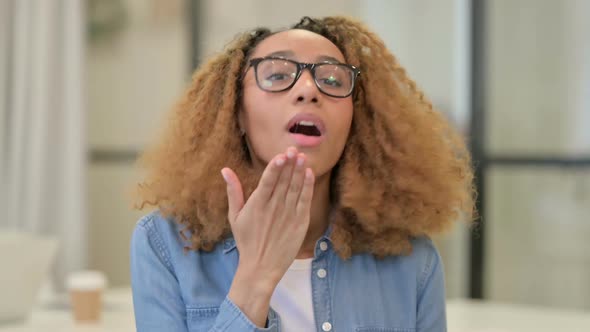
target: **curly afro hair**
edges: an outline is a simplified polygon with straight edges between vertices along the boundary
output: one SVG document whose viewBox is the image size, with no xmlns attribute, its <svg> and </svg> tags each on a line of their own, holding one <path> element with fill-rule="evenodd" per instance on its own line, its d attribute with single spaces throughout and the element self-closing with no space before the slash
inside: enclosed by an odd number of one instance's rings
<svg viewBox="0 0 590 332">
<path fill-rule="evenodd" d="M 363 70 L 353 93 L 353 121 L 343 154 L 331 174 L 332 228 L 331 238 L 337 252 L 344 259 L 356 253 L 367 252 L 379 257 L 411 253 L 411 238 L 441 232 L 458 220 L 473 220 L 475 195 L 470 155 L 461 136 L 440 112 L 436 111 L 379 37 L 358 21 L 344 17 L 329 17 L 314 19 L 305 16 L 293 29 L 305 29 L 324 36 L 338 47 L 348 62 Z M 219 172 L 222 167 L 231 167 L 243 181 L 246 199 L 256 187 L 262 173 L 253 168 L 248 150 L 239 132 L 237 116 L 241 100 L 241 76 L 256 45 L 275 32 L 263 27 L 240 34 L 223 51 L 198 68 L 185 94 L 170 114 L 168 125 L 161 139 L 143 154 L 140 163 L 147 171 L 144 180 L 138 185 L 139 207 L 155 206 L 166 216 L 185 226 L 189 233 L 187 249 L 209 251 L 221 240 L 232 234 L 226 214 L 228 209 L 225 184 Z"/>
</svg>

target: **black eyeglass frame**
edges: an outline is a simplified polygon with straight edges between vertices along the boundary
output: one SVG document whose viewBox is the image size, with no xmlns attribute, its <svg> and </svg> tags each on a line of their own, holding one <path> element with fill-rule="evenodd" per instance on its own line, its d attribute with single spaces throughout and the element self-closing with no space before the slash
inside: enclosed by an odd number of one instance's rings
<svg viewBox="0 0 590 332">
<path fill-rule="evenodd" d="M 249 64 L 244 73 L 245 76 L 248 68 L 253 67 L 256 81 L 259 88 L 265 91 L 274 93 L 277 92 L 282 92 L 291 89 L 296 84 L 304 69 L 308 68 L 312 75 L 315 84 L 319 91 L 326 95 L 337 98 L 347 98 L 353 93 L 357 79 L 361 73 L 360 69 L 350 64 L 329 62 L 311 63 L 302 63 L 294 60 L 278 57 L 262 57 L 258 58 L 254 58 L 249 61 Z M 295 64 L 297 67 L 296 75 L 292 83 L 288 86 L 280 90 L 269 90 L 262 87 L 258 79 L 258 64 L 265 60 L 277 60 L 286 61 Z M 353 71 L 352 84 L 349 93 L 343 96 L 335 95 L 325 92 L 317 82 L 315 74 L 315 70 L 317 67 L 324 65 L 334 65 L 345 66 Z"/>
</svg>

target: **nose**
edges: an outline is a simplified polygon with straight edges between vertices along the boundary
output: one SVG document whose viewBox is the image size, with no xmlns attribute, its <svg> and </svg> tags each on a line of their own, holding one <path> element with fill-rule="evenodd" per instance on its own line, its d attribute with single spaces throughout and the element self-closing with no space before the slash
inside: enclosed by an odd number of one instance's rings
<svg viewBox="0 0 590 332">
<path fill-rule="evenodd" d="M 303 70 L 299 78 L 291 90 L 293 94 L 295 103 L 319 103 L 321 93 L 316 85 L 312 75 L 309 70 Z"/>
</svg>

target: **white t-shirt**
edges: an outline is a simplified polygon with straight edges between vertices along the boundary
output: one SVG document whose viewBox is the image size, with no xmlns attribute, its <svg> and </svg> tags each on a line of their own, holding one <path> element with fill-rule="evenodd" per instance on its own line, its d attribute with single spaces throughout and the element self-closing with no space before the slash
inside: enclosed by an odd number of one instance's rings
<svg viewBox="0 0 590 332">
<path fill-rule="evenodd" d="M 280 316 L 281 320 L 281 329 L 286 332 L 315 331 L 315 326 L 312 297 L 311 279 L 312 265 L 313 258 L 307 259 L 296 259 L 289 268 L 277 286 L 271 298 L 270 305 Z"/>
</svg>

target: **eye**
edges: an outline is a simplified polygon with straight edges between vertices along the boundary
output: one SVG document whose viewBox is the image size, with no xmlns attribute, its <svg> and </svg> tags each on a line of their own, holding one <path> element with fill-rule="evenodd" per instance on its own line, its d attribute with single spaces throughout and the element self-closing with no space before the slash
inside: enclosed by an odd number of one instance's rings
<svg viewBox="0 0 590 332">
<path fill-rule="evenodd" d="M 325 85 L 333 87 L 340 87 L 342 86 L 342 82 L 335 77 L 334 76 L 330 76 L 325 78 L 320 78 L 319 82 L 323 85 Z"/>
<path fill-rule="evenodd" d="M 274 81 L 278 81 L 287 80 L 291 79 L 291 74 L 284 72 L 275 72 L 277 73 L 273 73 L 266 77 L 266 80 Z"/>
</svg>

